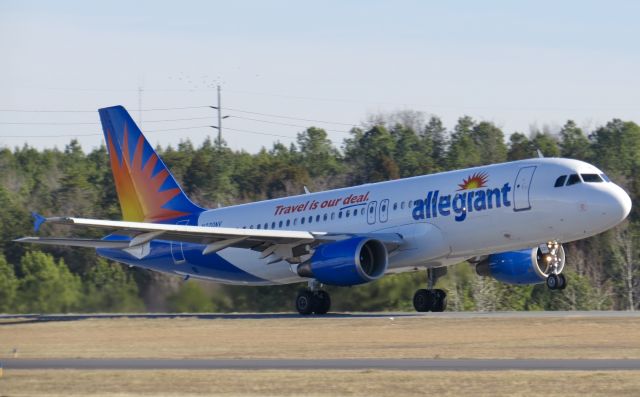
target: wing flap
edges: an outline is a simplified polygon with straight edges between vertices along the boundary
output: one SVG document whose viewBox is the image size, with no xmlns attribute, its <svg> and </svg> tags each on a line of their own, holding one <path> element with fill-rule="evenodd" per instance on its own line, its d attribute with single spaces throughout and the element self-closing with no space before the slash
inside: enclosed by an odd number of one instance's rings
<svg viewBox="0 0 640 397">
<path fill-rule="evenodd" d="M 54 245 L 69 246 L 91 248 L 124 248 L 129 247 L 129 241 L 114 241 L 90 239 L 66 238 L 30 237 L 23 237 L 12 241 L 23 243 L 33 243 L 47 245 Z"/>
</svg>

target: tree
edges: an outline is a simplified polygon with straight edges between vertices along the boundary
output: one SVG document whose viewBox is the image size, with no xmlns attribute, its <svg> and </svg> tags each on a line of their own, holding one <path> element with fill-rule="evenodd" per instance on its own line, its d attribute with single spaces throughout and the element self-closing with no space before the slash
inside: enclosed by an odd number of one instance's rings
<svg viewBox="0 0 640 397">
<path fill-rule="evenodd" d="M 433 172 L 445 169 L 447 165 L 446 162 L 446 145 L 447 131 L 443 124 L 441 119 L 433 115 L 429 120 L 424 129 L 422 137 L 426 151 L 427 149 L 427 155 L 431 157 L 434 167 Z"/>
<path fill-rule="evenodd" d="M 15 275 L 13 267 L 6 260 L 4 256 L 0 255 L 0 313 L 7 313 L 15 310 L 15 301 L 18 285 L 18 281 Z"/>
<path fill-rule="evenodd" d="M 71 273 L 61 258 L 57 263 L 51 255 L 36 251 L 26 252 L 21 261 L 19 269 L 20 281 L 18 291 L 19 308 L 24 312 L 40 312 L 44 313 L 67 312 L 79 307 L 81 296 L 81 282 L 79 277 Z"/>
<path fill-rule="evenodd" d="M 575 122 L 571 120 L 568 120 L 560 131 L 560 148 L 562 157 L 584 160 L 589 160 L 591 156 L 590 149 L 590 142 L 580 128 L 576 126 Z"/>
<path fill-rule="evenodd" d="M 464 116 L 458 120 L 451 137 L 448 155 L 448 168 L 451 169 L 471 167 L 483 164 L 480 151 L 474 139 L 473 130 L 475 123 L 469 116 Z"/>
<path fill-rule="evenodd" d="M 527 137 L 527 136 L 521 133 L 515 132 L 510 136 L 510 140 L 509 149 L 507 157 L 509 161 L 513 161 L 518 160 L 531 158 L 535 156 L 535 148 L 533 144 Z"/>
<path fill-rule="evenodd" d="M 325 130 L 320 128 L 310 127 L 303 132 L 298 134 L 297 139 L 298 147 L 300 152 L 302 164 L 311 178 L 329 178 L 334 177 L 341 172 L 340 155 L 329 139 Z"/>
<path fill-rule="evenodd" d="M 169 306 L 169 310 L 173 312 L 188 313 L 212 312 L 214 308 L 211 297 L 206 294 L 200 285 L 197 282 L 190 281 L 182 283 L 178 291 L 170 296 L 167 301 Z"/>
<path fill-rule="evenodd" d="M 507 148 L 504 142 L 504 133 L 494 124 L 484 121 L 475 125 L 472 130 L 471 135 L 477 146 L 479 153 L 481 164 L 492 164 L 506 161 L 507 157 Z"/>
<path fill-rule="evenodd" d="M 379 125 L 373 127 L 364 133 L 358 129 L 352 129 L 352 138 L 345 140 L 345 152 L 347 161 L 350 165 L 351 179 L 351 183 L 355 184 L 370 183 L 400 178 L 400 170 L 394 158 L 395 150 L 395 140 L 385 127 Z"/>
<path fill-rule="evenodd" d="M 82 309 L 86 311 L 115 312 L 139 312 L 144 310 L 144 306 L 138 295 L 139 293 L 138 288 L 131 275 L 126 272 L 122 265 L 109 263 L 104 258 L 99 258 L 86 274 L 84 281 L 85 298 L 82 305 Z"/>
<path fill-rule="evenodd" d="M 620 281 L 622 285 L 623 294 L 626 298 L 626 309 L 632 311 L 636 309 L 638 305 L 635 295 L 639 285 L 640 263 L 637 244 L 638 234 L 628 220 L 614 230 L 616 243 L 614 251 L 615 258 L 620 268 L 618 273 L 622 276 Z"/>
</svg>

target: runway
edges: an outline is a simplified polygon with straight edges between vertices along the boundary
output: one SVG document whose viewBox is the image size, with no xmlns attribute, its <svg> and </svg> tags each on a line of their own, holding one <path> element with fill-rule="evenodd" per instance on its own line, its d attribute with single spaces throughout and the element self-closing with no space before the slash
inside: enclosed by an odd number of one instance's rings
<svg viewBox="0 0 640 397">
<path fill-rule="evenodd" d="M 605 370 L 640 370 L 640 360 L 591 359 L 587 360 L 573 359 L 563 360 L 553 359 L 549 360 L 539 359 L 322 359 L 316 360 L 296 359 L 131 359 L 6 359 L 1 362 L 6 369 L 34 370 L 39 369 L 112 370 L 284 370 L 412 370 L 437 371 L 492 371 L 515 370 L 571 370 L 582 371 Z"/>
<path fill-rule="evenodd" d="M 640 318 L 640 311 L 530 311 L 526 312 L 454 312 L 432 313 L 400 312 L 357 312 L 335 313 L 319 316 L 303 316 L 293 313 L 188 313 L 184 314 L 168 313 L 138 313 L 74 314 L 28 314 L 0 315 L 0 320 L 22 320 L 22 322 L 74 321 L 92 319 L 115 319 L 119 318 L 142 319 L 174 319 L 187 318 L 211 320 L 220 319 L 236 320 L 249 319 L 303 319 L 326 318 L 346 319 L 355 318 L 361 319 L 372 318 L 429 318 L 452 319 L 480 319 L 484 318 L 499 319 L 555 318 Z"/>
</svg>

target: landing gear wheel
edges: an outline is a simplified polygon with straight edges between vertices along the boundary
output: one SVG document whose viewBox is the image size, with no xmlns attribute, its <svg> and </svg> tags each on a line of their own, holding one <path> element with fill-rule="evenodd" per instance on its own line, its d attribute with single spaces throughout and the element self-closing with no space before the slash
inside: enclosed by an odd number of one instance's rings
<svg viewBox="0 0 640 397">
<path fill-rule="evenodd" d="M 298 293 L 296 298 L 295 305 L 297 310 L 299 314 L 304 315 L 308 315 L 312 313 L 314 308 L 314 304 L 313 293 L 307 290 L 303 290 Z"/>
<path fill-rule="evenodd" d="M 558 274 L 558 282 L 559 280 L 558 287 L 556 287 L 560 290 L 564 290 L 565 289 L 567 285 L 567 281 L 565 276 L 562 274 Z"/>
<path fill-rule="evenodd" d="M 435 289 L 437 290 L 433 290 L 434 298 L 434 304 L 432 308 L 433 313 L 434 312 L 443 312 L 446 310 L 447 302 L 447 295 L 445 291 L 440 289 Z"/>
<path fill-rule="evenodd" d="M 550 274 L 546 279 L 546 283 L 547 287 L 551 290 L 555 290 L 559 288 L 560 281 L 558 275 L 554 274 Z"/>
<path fill-rule="evenodd" d="M 435 300 L 435 295 L 433 291 L 434 290 L 420 289 L 414 294 L 413 303 L 415 310 L 419 312 L 426 312 L 431 311 L 434 306 Z"/>
<path fill-rule="evenodd" d="M 331 306 L 331 302 L 330 295 L 326 291 L 320 290 L 313 293 L 313 313 L 320 315 L 324 315 L 329 311 Z"/>
</svg>

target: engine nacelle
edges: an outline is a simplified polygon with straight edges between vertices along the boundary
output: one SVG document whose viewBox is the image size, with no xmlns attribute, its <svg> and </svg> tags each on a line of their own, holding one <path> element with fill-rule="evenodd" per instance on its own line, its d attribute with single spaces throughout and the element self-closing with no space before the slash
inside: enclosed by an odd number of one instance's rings
<svg viewBox="0 0 640 397">
<path fill-rule="evenodd" d="M 565 266 L 565 254 L 562 245 L 556 242 L 550 242 L 542 245 L 535 248 L 501 253 L 491 255 L 485 260 L 476 265 L 476 271 L 478 275 L 492 277 L 499 281 L 510 284 L 535 284 L 544 282 L 551 273 L 560 274 Z"/>
<path fill-rule="evenodd" d="M 319 245 L 310 260 L 298 266 L 297 273 L 303 277 L 314 278 L 320 282 L 329 285 L 348 286 L 366 283 L 377 279 L 383 276 L 388 266 L 388 253 L 385 245 L 378 240 L 364 237 L 355 237 L 350 239 Z"/>
</svg>

